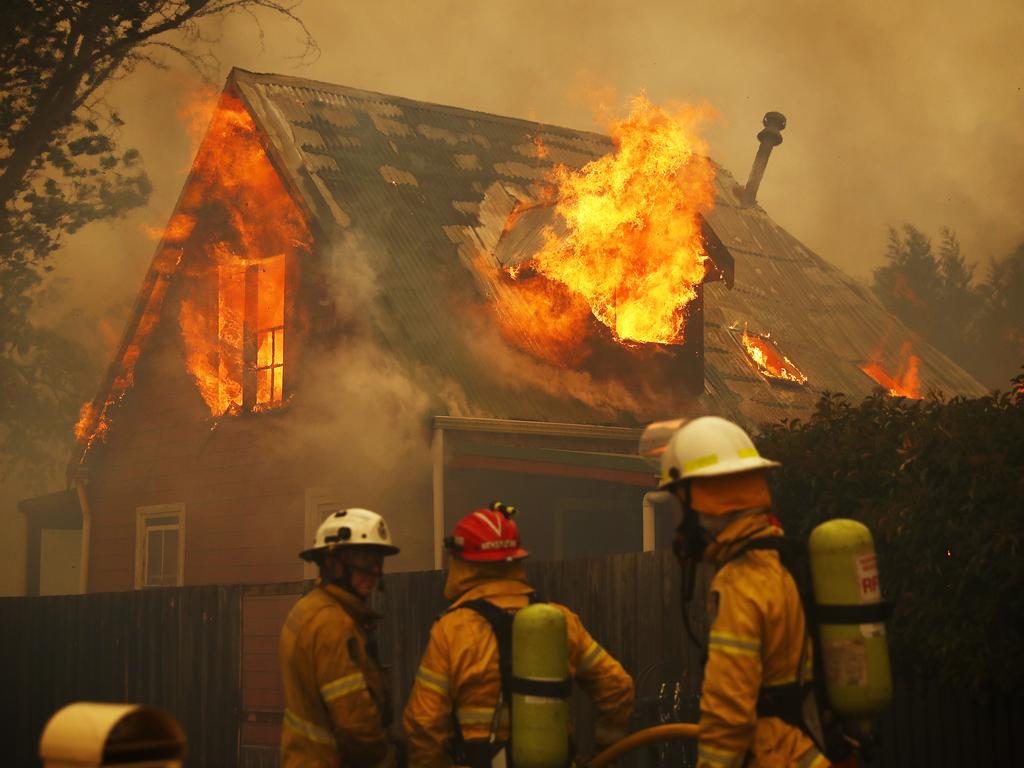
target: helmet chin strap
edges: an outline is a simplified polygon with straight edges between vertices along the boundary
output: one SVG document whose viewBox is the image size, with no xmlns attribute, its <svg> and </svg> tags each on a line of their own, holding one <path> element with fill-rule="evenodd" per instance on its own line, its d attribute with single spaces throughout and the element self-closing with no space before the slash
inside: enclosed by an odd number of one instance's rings
<svg viewBox="0 0 1024 768">
<path fill-rule="evenodd" d="M 706 657 L 705 645 L 698 639 L 690 621 L 689 609 L 695 588 L 697 567 L 709 542 L 708 534 L 699 524 L 697 514 L 691 507 L 689 481 L 684 481 L 678 486 L 682 493 L 676 495 L 680 500 L 682 508 L 682 520 L 677 528 L 672 547 L 681 569 L 680 606 L 684 627 L 691 641 L 698 650 L 703 663 Z"/>
<path fill-rule="evenodd" d="M 383 593 L 384 589 L 384 580 L 382 570 L 364 567 L 340 560 L 341 572 L 340 576 L 324 576 L 325 580 L 332 584 L 341 588 L 353 595 L 361 599 L 369 599 L 364 597 L 353 587 L 352 580 L 353 573 L 360 573 L 371 576 L 374 576 L 378 578 L 377 586 Z"/>
</svg>

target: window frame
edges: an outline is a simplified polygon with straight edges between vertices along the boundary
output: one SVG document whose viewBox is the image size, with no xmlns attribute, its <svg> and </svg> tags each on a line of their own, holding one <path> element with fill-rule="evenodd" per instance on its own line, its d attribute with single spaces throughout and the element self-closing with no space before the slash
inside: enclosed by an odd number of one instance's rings
<svg viewBox="0 0 1024 768">
<path fill-rule="evenodd" d="M 185 526 L 185 506 L 183 502 L 143 506 L 136 509 L 135 561 L 134 578 L 134 589 L 153 589 L 161 587 L 145 585 L 146 556 L 148 551 L 147 533 L 150 529 L 146 522 L 150 519 L 162 517 L 173 516 L 177 518 L 178 543 L 177 550 L 177 570 L 175 586 L 183 586 L 184 582 Z"/>
</svg>

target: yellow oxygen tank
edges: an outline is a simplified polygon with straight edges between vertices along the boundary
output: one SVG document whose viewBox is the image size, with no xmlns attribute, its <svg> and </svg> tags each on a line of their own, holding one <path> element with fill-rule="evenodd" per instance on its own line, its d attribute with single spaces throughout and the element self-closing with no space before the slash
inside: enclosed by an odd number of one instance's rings
<svg viewBox="0 0 1024 768">
<path fill-rule="evenodd" d="M 519 768 L 564 768 L 569 762 L 569 692 L 567 627 L 564 613 L 553 605 L 536 603 L 519 610 L 514 617 L 512 632 L 511 729 L 512 763 Z"/>
<path fill-rule="evenodd" d="M 808 546 L 826 688 L 831 706 L 838 713 L 859 722 L 866 730 L 871 728 L 870 720 L 889 705 L 893 693 L 885 625 L 886 611 L 882 600 L 875 550 L 870 530 L 859 522 L 848 519 L 835 519 L 818 525 L 811 533 Z"/>
</svg>

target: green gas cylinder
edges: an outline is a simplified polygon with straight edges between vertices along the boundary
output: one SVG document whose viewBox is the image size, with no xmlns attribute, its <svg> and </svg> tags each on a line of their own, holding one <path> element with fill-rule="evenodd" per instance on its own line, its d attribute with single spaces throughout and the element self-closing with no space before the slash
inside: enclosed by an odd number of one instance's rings
<svg viewBox="0 0 1024 768">
<path fill-rule="evenodd" d="M 518 768 L 563 768 L 569 761 L 569 689 L 566 615 L 557 607 L 542 603 L 536 603 L 519 610 L 515 615 L 512 632 L 512 665 L 511 740 L 512 762 Z"/>
<path fill-rule="evenodd" d="M 819 629 L 820 644 L 826 687 L 831 706 L 837 713 L 860 722 L 867 728 L 871 718 L 886 708 L 891 701 L 892 685 L 881 591 L 875 550 L 870 530 L 860 522 L 848 519 L 834 519 L 818 525 L 811 533 L 808 550 Z"/>
</svg>

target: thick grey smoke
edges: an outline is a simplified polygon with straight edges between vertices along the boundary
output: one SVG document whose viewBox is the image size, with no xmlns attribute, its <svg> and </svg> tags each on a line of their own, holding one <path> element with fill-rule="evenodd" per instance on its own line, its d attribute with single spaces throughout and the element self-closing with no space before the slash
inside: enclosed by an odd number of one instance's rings
<svg viewBox="0 0 1024 768">
<path fill-rule="evenodd" d="M 302 357 L 302 388 L 277 444 L 285 458 L 301 457 L 304 466 L 320 478 L 315 485 L 337 489 L 339 503 L 373 509 L 386 517 L 403 552 L 390 567 L 430 567 L 431 539 L 413 534 L 429 533 L 429 527 L 412 523 L 431 516 L 430 420 L 433 402 L 425 380 L 420 379 L 382 346 L 373 326 L 378 289 L 370 244 L 352 235 L 328 255 L 328 294 L 345 299 L 338 302 L 337 311 L 343 337 L 336 345 L 312 348 Z"/>
</svg>

